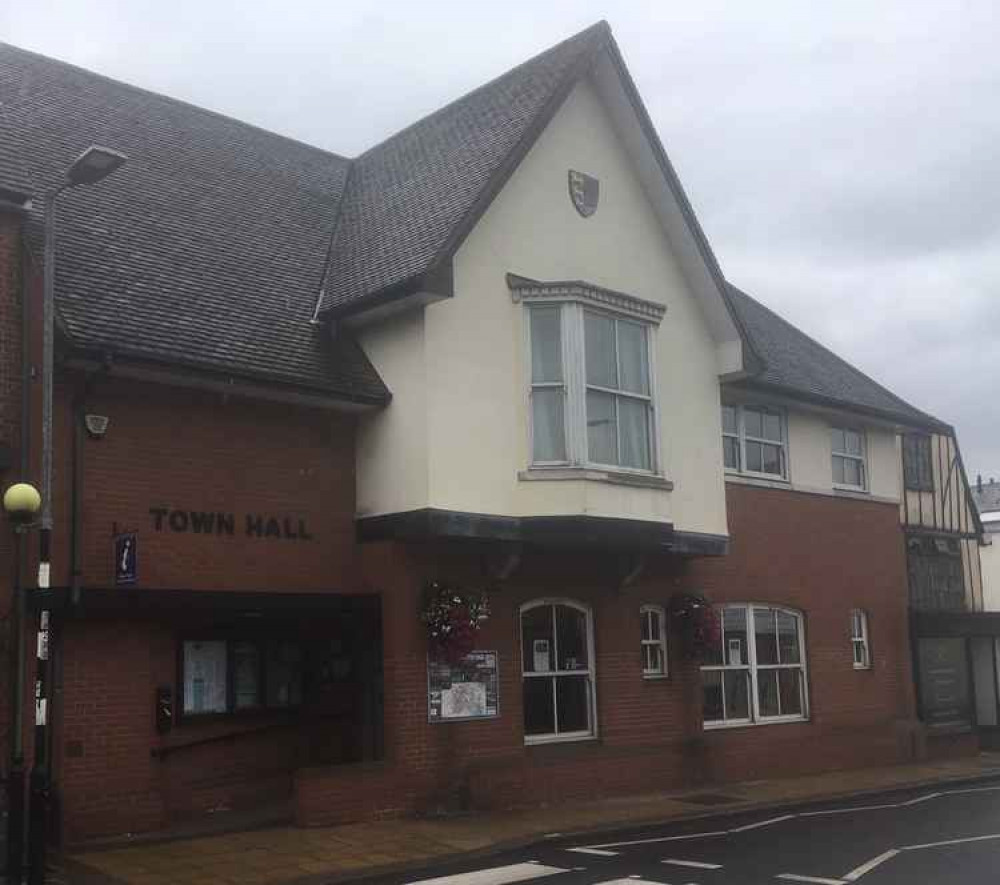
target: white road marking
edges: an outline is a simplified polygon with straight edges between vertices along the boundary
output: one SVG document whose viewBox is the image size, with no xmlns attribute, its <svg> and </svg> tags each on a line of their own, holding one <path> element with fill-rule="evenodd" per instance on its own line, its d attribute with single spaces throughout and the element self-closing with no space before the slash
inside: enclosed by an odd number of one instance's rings
<svg viewBox="0 0 1000 885">
<path fill-rule="evenodd" d="M 731 829 L 729 833 L 739 833 L 768 826 L 795 818 L 797 815 L 793 814 L 789 814 L 778 817 L 757 822 L 740 827 Z"/>
<path fill-rule="evenodd" d="M 897 804 L 881 804 L 879 805 L 873 805 L 831 809 L 800 813 L 800 816 L 805 817 L 841 814 L 853 812 L 897 808 L 901 806 Z"/>
<path fill-rule="evenodd" d="M 853 882 L 860 878 L 884 862 L 894 857 L 899 854 L 899 850 L 895 849 L 891 849 L 870 860 L 846 874 L 843 877 L 846 882 Z"/>
<path fill-rule="evenodd" d="M 670 884 L 659 881 L 643 879 L 639 876 L 630 876 L 627 878 L 622 878 L 602 881 L 594 884 L 597 885 L 668 885 Z"/>
<path fill-rule="evenodd" d="M 900 850 L 916 850 L 939 847 L 976 842 L 1000 839 L 1000 834 L 993 834 L 983 836 L 963 838 L 951 840 L 907 846 L 903 846 Z"/>
<path fill-rule="evenodd" d="M 601 856 L 617 856 L 619 852 L 596 848 L 582 847 L 578 848 L 565 849 L 570 852 Z"/>
<path fill-rule="evenodd" d="M 712 870 L 721 869 L 723 865 L 702 862 L 678 859 L 665 859 L 660 862 L 666 864 L 699 869 Z"/>
<path fill-rule="evenodd" d="M 925 795 L 900 804 L 903 806 L 910 806 L 918 804 L 931 799 L 936 798 L 942 795 L 942 793 L 938 792 Z"/>
<path fill-rule="evenodd" d="M 587 847 L 600 848 L 613 848 L 685 840 L 728 835 L 730 831 L 726 830 L 715 831 L 668 837 L 660 837 L 611 843 L 604 843 Z"/>
<path fill-rule="evenodd" d="M 548 866 L 536 863 L 522 863 L 490 868 L 447 876 L 414 881 L 407 885 L 445 885 L 505 885 L 566 872 L 563 868 Z"/>
<path fill-rule="evenodd" d="M 844 880 L 809 876 L 787 873 L 777 875 L 776 878 L 784 880 L 807 883 L 815 883 L 815 885 L 843 885 Z"/>
</svg>

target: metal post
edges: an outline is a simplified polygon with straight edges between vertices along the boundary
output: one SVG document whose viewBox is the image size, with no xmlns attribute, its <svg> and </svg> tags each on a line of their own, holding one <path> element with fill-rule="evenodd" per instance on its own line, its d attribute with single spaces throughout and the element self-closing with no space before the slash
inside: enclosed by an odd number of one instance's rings
<svg viewBox="0 0 1000 885">
<path fill-rule="evenodd" d="M 63 185 L 50 192 L 45 201 L 44 263 L 42 326 L 43 347 L 42 362 L 42 463 L 40 544 L 37 587 L 44 591 L 50 587 L 51 539 L 53 523 L 52 508 L 54 337 L 55 229 L 55 216 L 58 196 L 67 186 Z M 49 812 L 49 774 L 46 736 L 48 695 L 47 690 L 49 612 L 40 611 L 37 639 L 37 674 L 35 686 L 35 754 L 30 779 L 28 837 L 29 882 L 33 885 L 43 884 L 45 876 L 47 819 Z"/>
<path fill-rule="evenodd" d="M 24 529 L 16 526 L 14 530 L 13 620 L 12 627 L 13 636 L 11 670 L 11 690 L 12 706 L 10 720 L 11 735 L 8 786 L 7 856 L 6 871 L 8 882 L 18 885 L 22 882 L 25 827 L 25 777 L 23 744 L 25 664 L 25 592 L 21 585 Z"/>
</svg>

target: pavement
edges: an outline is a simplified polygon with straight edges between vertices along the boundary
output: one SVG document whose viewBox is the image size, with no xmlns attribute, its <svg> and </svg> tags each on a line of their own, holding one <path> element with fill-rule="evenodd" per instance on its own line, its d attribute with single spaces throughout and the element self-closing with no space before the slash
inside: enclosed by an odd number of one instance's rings
<svg viewBox="0 0 1000 885">
<path fill-rule="evenodd" d="M 901 790 L 923 790 L 922 795 L 1000 781 L 1000 753 L 982 753 L 972 757 L 908 765 L 831 772 L 803 777 L 739 782 L 687 791 L 617 798 L 519 811 L 394 820 L 311 829 L 283 826 L 205 837 L 136 843 L 73 853 L 59 860 L 52 881 L 84 885 L 230 885 L 316 885 L 382 876 L 388 883 L 437 878 L 436 870 L 452 864 L 465 865 L 470 885 L 497 885 L 536 878 L 519 867 L 512 880 L 496 873 L 495 858 L 542 844 L 546 851 L 561 851 L 560 864 L 551 864 L 554 874 L 587 873 L 582 882 L 597 883 L 616 879 L 591 870 L 595 863 L 618 855 L 567 851 L 554 840 L 579 842 L 579 848 L 621 839 L 616 831 L 671 828 L 668 835 L 700 834 L 711 819 L 745 814 L 749 823 L 790 814 L 797 808 L 837 799 L 858 803 L 857 797 Z M 983 808 L 995 815 L 994 832 L 1000 833 L 1000 789 L 935 797 L 905 808 L 927 811 L 911 842 L 887 835 L 857 846 L 856 855 L 884 844 L 882 852 L 951 838 L 933 825 L 935 813 L 956 824 L 968 808 L 973 821 Z M 797 845 L 821 823 L 833 845 L 855 838 L 843 828 L 859 819 L 856 814 L 839 813 L 783 820 L 779 825 L 749 828 Z M 732 845 L 746 844 L 751 855 L 772 856 L 774 849 L 747 839 L 733 841 L 727 835 L 725 857 L 742 878 L 725 878 L 723 869 L 710 882 L 747 885 L 763 876 L 774 885 L 777 873 L 750 862 L 731 861 Z M 709 882 L 687 875 L 705 868 L 679 866 L 664 877 L 663 857 L 655 856 L 657 874 L 647 881 L 665 885 Z M 830 875 L 808 873 L 804 860 L 796 865 L 788 858 L 789 873 L 832 882 L 853 882 L 834 873 L 855 859 L 846 853 Z M 902 851 L 883 867 L 887 871 L 930 862 L 928 851 Z M 994 870 L 1000 869 L 1000 836 L 991 856 Z M 953 877 L 948 881 L 973 883 L 979 880 Z M 643 876 L 636 869 L 617 878 Z M 864 835 L 867 824 L 862 819 L 856 829 Z M 858 804 L 896 804 L 866 800 Z M 990 839 L 967 844 L 986 846 Z M 892 809 L 881 809 L 886 821 Z M 924 884 L 922 878 L 904 880 Z M 723 827 L 727 832 L 742 824 Z"/>
</svg>

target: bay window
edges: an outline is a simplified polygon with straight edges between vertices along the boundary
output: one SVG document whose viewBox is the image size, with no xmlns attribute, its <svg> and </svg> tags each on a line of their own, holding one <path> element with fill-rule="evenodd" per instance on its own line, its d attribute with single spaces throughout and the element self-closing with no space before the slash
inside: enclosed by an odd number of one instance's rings
<svg viewBox="0 0 1000 885">
<path fill-rule="evenodd" d="M 651 359 L 651 323 L 606 309 L 593 309 L 576 302 L 542 303 L 529 306 L 531 369 L 531 449 L 533 466 L 584 464 L 650 473 L 655 472 L 657 462 L 656 411 L 654 402 Z"/>
<path fill-rule="evenodd" d="M 800 613 L 779 607 L 749 604 L 722 606 L 720 639 L 709 652 L 702 667 L 704 723 L 706 728 L 746 724 L 802 720 L 808 716 L 803 619 Z"/>
<path fill-rule="evenodd" d="M 524 731 L 526 743 L 586 738 L 595 735 L 595 682 L 591 609 L 571 600 L 538 600 L 522 606 L 520 613 Z"/>
</svg>

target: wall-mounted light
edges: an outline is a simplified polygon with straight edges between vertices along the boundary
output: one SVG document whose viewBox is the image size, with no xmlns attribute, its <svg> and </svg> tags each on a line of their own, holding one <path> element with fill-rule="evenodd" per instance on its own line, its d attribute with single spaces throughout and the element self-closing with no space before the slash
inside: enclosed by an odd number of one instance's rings
<svg viewBox="0 0 1000 885">
<path fill-rule="evenodd" d="M 104 437 L 107 431 L 109 424 L 109 420 L 108 416 L 93 414 L 86 414 L 84 417 L 84 424 L 87 431 L 91 438 L 100 439 Z"/>
</svg>

